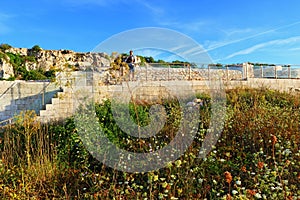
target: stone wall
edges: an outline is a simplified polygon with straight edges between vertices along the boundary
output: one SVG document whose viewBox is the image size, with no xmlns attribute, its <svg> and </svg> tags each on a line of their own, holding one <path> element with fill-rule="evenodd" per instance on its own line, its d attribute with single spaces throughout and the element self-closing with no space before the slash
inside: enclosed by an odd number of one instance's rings
<svg viewBox="0 0 300 200">
<path fill-rule="evenodd" d="M 300 92 L 300 80 L 298 79 L 289 80 L 279 79 L 269 79 L 249 78 L 246 80 L 224 81 L 220 86 L 220 82 L 196 81 L 160 81 L 138 82 L 125 82 L 121 85 L 100 86 L 100 87 L 94 89 L 92 94 L 93 94 L 96 100 L 102 100 L 103 98 L 116 99 L 121 101 L 125 100 L 126 102 L 131 97 L 139 101 L 139 100 L 144 101 L 142 100 L 148 101 L 157 100 L 171 97 L 172 98 L 178 98 L 185 97 L 191 94 L 204 93 L 210 94 L 215 88 L 218 91 L 224 91 L 228 89 L 239 88 L 267 88 L 284 92 Z"/>
<path fill-rule="evenodd" d="M 47 103 L 51 103 L 52 97 L 60 90 L 55 83 L 43 82 L 37 82 L 15 81 L 12 82 L 8 81 L 0 81 L 0 93 L 1 91 L 0 100 L 0 121 L 10 118 L 24 110 L 35 110 L 38 115 L 39 111 L 44 108 Z"/>
<path fill-rule="evenodd" d="M 39 114 L 42 121 L 47 121 L 63 119 L 72 115 L 76 110 L 80 104 L 90 100 L 97 102 L 101 102 L 105 99 L 115 99 L 127 102 L 132 98 L 142 103 L 144 101 L 153 101 L 158 102 L 163 99 L 170 98 L 185 98 L 191 94 L 202 93 L 206 93 L 210 94 L 216 88 L 221 91 L 238 87 L 243 88 L 268 88 L 281 91 L 290 92 L 300 92 L 300 79 L 272 79 L 250 78 L 243 80 L 223 80 L 222 82 L 216 81 L 199 80 L 187 81 L 181 80 L 159 81 L 124 81 L 118 85 L 110 85 L 104 84 L 105 75 L 100 73 L 84 72 L 74 72 L 70 77 L 66 74 L 61 76 L 59 83 L 15 81 L 13 82 L 5 81 L 0 81 L 0 121 L 13 117 L 13 115 L 18 113 L 23 110 L 34 110 Z M 63 91 L 59 90 L 62 86 Z"/>
<path fill-rule="evenodd" d="M 138 80 L 145 81 L 145 80 L 152 81 L 159 81 L 182 80 L 205 80 L 217 76 L 224 80 L 233 80 L 242 79 L 243 77 L 242 67 L 241 70 L 221 69 L 215 69 L 193 68 L 177 68 L 159 67 L 161 68 L 155 67 L 137 67 L 136 70 L 136 76 Z"/>
</svg>

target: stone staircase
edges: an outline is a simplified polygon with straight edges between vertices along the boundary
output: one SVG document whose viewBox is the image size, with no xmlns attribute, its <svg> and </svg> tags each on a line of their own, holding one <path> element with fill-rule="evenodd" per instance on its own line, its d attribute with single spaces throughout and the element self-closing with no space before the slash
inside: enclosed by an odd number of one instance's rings
<svg viewBox="0 0 300 200">
<path fill-rule="evenodd" d="M 39 111 L 39 119 L 42 123 L 46 123 L 50 122 L 63 120 L 70 116 L 74 113 L 73 100 L 72 96 L 73 98 L 72 92 L 67 90 L 68 91 L 58 92 L 56 96 L 51 99 L 51 103 L 45 105 L 45 109 Z"/>
</svg>

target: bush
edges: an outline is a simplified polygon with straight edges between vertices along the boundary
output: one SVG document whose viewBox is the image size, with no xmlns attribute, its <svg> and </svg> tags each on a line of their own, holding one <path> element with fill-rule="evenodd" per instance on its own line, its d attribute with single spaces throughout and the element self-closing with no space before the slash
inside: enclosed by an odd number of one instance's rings
<svg viewBox="0 0 300 200">
<path fill-rule="evenodd" d="M 42 50 L 42 49 L 39 45 L 35 45 L 30 49 L 35 53 L 36 53 Z"/>
</svg>

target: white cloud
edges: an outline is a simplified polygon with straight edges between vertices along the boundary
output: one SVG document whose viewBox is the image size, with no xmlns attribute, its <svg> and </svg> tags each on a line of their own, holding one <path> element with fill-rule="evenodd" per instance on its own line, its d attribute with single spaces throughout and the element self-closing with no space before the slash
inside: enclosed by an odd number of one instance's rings
<svg viewBox="0 0 300 200">
<path fill-rule="evenodd" d="M 254 52 L 262 49 L 266 49 L 268 47 L 272 47 L 273 49 L 277 46 L 278 49 L 282 49 L 283 44 L 284 45 L 288 45 L 290 44 L 294 45 L 296 42 L 300 42 L 300 36 L 295 36 L 297 37 L 290 37 L 290 38 L 274 40 L 258 44 L 255 45 L 251 47 L 234 53 L 229 55 L 225 58 L 225 60 L 228 59 L 235 57 L 235 56 L 244 55 L 250 54 Z"/>
<path fill-rule="evenodd" d="M 160 8 L 161 7 L 151 5 L 151 3 L 149 3 L 145 0 L 136 0 L 136 2 L 142 5 L 149 10 L 155 15 L 160 15 L 164 14 L 164 9 Z"/>
<path fill-rule="evenodd" d="M 3 34 L 5 34 L 11 31 L 11 28 L 6 24 L 9 24 L 8 20 L 14 16 L 3 13 L 0 13 L 0 35 Z"/>
<path fill-rule="evenodd" d="M 65 0 L 62 2 L 69 4 L 67 5 L 76 6 L 80 6 L 84 4 L 84 5 L 91 4 L 101 6 L 109 6 L 109 5 L 123 2 L 127 2 L 124 0 Z"/>
<path fill-rule="evenodd" d="M 243 34 L 247 34 L 252 33 L 256 30 L 254 30 L 250 28 L 241 29 L 237 28 L 233 28 L 231 29 L 226 29 L 228 30 L 222 29 L 219 30 L 224 33 L 225 33 L 226 36 L 231 37 L 229 36 L 234 36 L 238 35 L 239 36 Z"/>
<path fill-rule="evenodd" d="M 162 14 L 164 10 L 156 6 L 151 5 L 151 3 L 149 3 L 145 0 L 130 0 L 132 1 L 124 0 L 63 0 L 63 2 L 69 5 L 74 6 L 90 5 L 94 5 L 104 7 L 121 4 L 126 4 L 134 6 L 135 4 L 140 5 L 147 9 L 155 15 Z"/>
<path fill-rule="evenodd" d="M 217 49 L 233 44 L 238 43 L 251 39 L 261 36 L 278 31 L 279 30 L 285 29 L 289 27 L 296 26 L 294 25 L 300 24 L 300 20 L 296 22 L 275 28 L 264 31 L 262 31 L 252 35 L 240 38 L 229 40 L 218 42 L 207 42 L 207 51 L 211 51 Z M 231 31 L 233 32 L 228 31 L 228 35 L 229 34 L 240 32 L 247 32 L 247 31 L 251 32 L 250 29 L 246 29 L 242 30 L 242 29 L 238 31 Z M 254 30 L 256 29 L 251 29 Z"/>
</svg>

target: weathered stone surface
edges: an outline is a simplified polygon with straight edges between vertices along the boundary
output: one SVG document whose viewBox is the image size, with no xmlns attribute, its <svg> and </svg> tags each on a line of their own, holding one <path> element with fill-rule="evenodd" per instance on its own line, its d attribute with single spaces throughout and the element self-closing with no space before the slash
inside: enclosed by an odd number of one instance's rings
<svg viewBox="0 0 300 200">
<path fill-rule="evenodd" d="M 2 78 L 6 79 L 10 77 L 10 76 L 14 76 L 14 73 L 13 68 L 9 62 L 5 59 L 0 59 L 0 78 Z"/>
<path fill-rule="evenodd" d="M 25 56 L 34 56 L 37 62 L 32 62 L 28 61 L 24 64 L 27 70 L 32 70 L 41 68 L 47 71 L 53 68 L 59 69 L 63 69 L 67 67 L 71 67 L 74 69 L 81 70 L 92 69 L 95 71 L 100 71 L 110 66 L 110 62 L 109 56 L 105 53 L 90 53 L 92 52 L 84 53 L 80 53 L 69 50 L 47 50 L 33 51 L 32 49 L 22 48 L 11 48 L 5 51 L 18 55 Z M 0 59 L 0 78 L 7 78 L 14 75 L 13 72 L 13 67 L 9 61 L 9 56 L 5 59 Z"/>
</svg>

